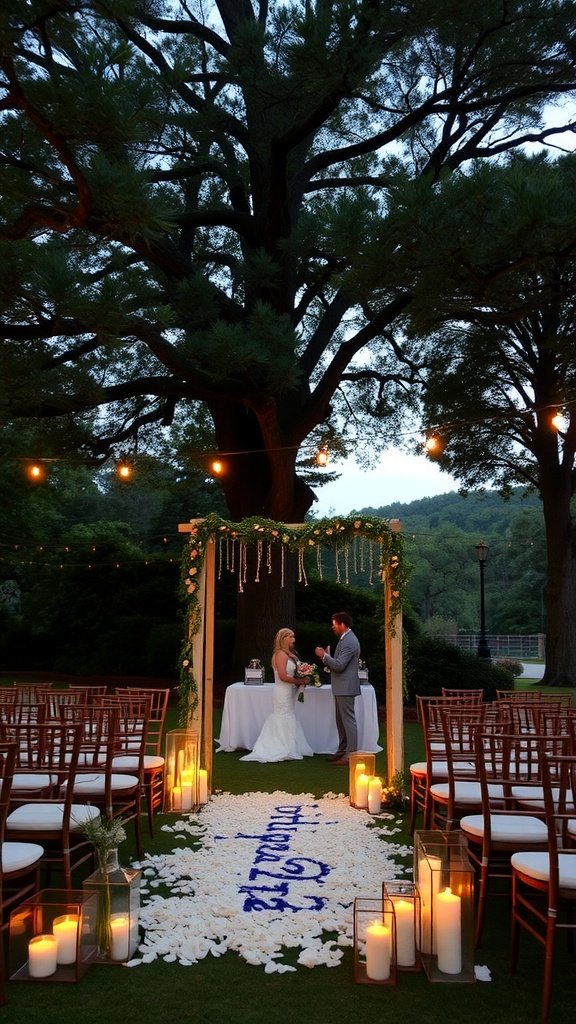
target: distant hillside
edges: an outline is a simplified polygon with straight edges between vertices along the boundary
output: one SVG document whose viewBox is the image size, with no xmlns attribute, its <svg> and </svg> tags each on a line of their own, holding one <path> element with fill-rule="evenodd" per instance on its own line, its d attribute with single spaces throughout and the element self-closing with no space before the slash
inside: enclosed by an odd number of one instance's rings
<svg viewBox="0 0 576 1024">
<path fill-rule="evenodd" d="M 366 507 L 359 511 L 385 519 L 396 518 L 401 521 L 404 532 L 425 528 L 434 528 L 443 525 L 450 525 L 458 528 L 467 533 L 490 534 L 504 532 L 508 527 L 513 516 L 520 512 L 532 509 L 541 513 L 541 502 L 536 494 L 527 494 L 524 488 L 515 488 L 508 499 L 503 499 L 497 491 L 472 492 L 467 495 L 461 495 L 455 492 L 420 499 L 407 503 L 395 503 L 379 507 Z"/>
</svg>

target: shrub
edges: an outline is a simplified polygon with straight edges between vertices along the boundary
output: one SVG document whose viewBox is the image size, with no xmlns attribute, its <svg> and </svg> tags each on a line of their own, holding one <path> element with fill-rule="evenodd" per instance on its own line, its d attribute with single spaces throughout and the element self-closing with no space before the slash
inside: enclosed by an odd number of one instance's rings
<svg viewBox="0 0 576 1024">
<path fill-rule="evenodd" d="M 524 671 L 523 664 L 518 660 L 510 658 L 503 658 L 495 660 L 494 664 L 512 674 L 513 677 L 518 677 L 522 675 Z"/>
<path fill-rule="evenodd" d="M 412 638 L 408 656 L 406 679 L 406 699 L 409 704 L 414 704 L 416 695 L 428 696 L 440 695 L 442 687 L 457 688 L 484 689 L 485 700 L 494 700 L 496 690 L 512 690 L 514 685 L 512 673 L 487 660 L 481 659 L 450 644 L 422 636 Z"/>
</svg>

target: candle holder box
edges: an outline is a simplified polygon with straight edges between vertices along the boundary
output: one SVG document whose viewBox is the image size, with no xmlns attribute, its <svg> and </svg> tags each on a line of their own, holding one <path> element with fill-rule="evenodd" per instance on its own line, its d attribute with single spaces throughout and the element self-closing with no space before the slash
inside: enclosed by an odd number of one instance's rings
<svg viewBox="0 0 576 1024">
<path fill-rule="evenodd" d="M 165 739 L 165 774 L 164 813 L 179 813 L 197 808 L 199 801 L 199 736 L 197 732 L 189 729 L 176 729 L 167 731 Z M 183 801 L 188 806 L 183 806 L 182 794 L 183 784 L 188 798 Z"/>
<path fill-rule="evenodd" d="M 398 972 L 419 972 L 423 970 L 418 948 L 420 915 L 420 900 L 417 887 L 412 880 L 385 880 L 382 884 L 382 898 L 390 900 L 394 906 L 396 929 L 396 968 Z M 408 904 L 408 911 L 403 905 Z"/>
<path fill-rule="evenodd" d="M 414 841 L 414 880 L 420 903 L 420 923 L 418 931 L 419 955 L 428 980 L 434 982 L 471 983 L 475 982 L 474 961 L 474 871 L 467 854 L 467 839 L 459 832 L 426 831 L 416 831 Z"/>
<path fill-rule="evenodd" d="M 97 907 L 96 894 L 83 891 L 54 889 L 41 891 L 18 905 L 10 914 L 8 944 L 9 977 L 12 981 L 78 982 L 95 958 L 96 954 L 95 928 Z M 36 956 L 31 960 L 30 944 L 35 939 Z M 52 939 L 56 939 L 56 952 L 53 945 Z"/>
<path fill-rule="evenodd" d="M 375 776 L 376 772 L 376 755 L 372 752 L 356 751 L 349 754 L 349 801 L 351 806 L 356 806 L 355 792 L 356 776 L 362 765 L 364 766 L 361 770 L 364 775 L 371 776 Z"/>
<path fill-rule="evenodd" d="M 353 914 L 353 959 L 354 981 L 361 984 L 394 985 L 396 981 L 396 925 L 393 905 L 388 897 L 381 898 L 365 897 L 356 897 L 354 901 Z"/>
</svg>

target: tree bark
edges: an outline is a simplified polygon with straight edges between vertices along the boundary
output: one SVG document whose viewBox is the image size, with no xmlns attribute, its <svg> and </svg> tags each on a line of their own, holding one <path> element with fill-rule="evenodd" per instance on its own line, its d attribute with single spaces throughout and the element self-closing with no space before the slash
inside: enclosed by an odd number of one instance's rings
<svg viewBox="0 0 576 1024">
<path fill-rule="evenodd" d="M 561 467 L 556 468 L 554 485 L 542 472 L 540 489 L 546 526 L 548 577 L 545 589 L 546 622 L 545 673 L 542 680 L 543 686 L 576 687 L 576 532 L 571 514 L 572 474 Z"/>
</svg>

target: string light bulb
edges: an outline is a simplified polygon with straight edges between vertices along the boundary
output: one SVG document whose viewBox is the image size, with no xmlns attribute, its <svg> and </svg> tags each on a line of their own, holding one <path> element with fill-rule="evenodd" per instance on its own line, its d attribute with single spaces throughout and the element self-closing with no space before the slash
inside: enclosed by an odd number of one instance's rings
<svg viewBox="0 0 576 1024">
<path fill-rule="evenodd" d="M 132 477 L 133 471 L 133 467 L 131 463 L 127 458 L 121 457 L 116 461 L 116 472 L 119 479 L 123 481 L 127 481 Z"/>
<path fill-rule="evenodd" d="M 27 476 L 32 482 L 36 482 L 38 483 L 44 480 L 46 476 L 46 468 L 39 462 L 31 462 L 26 464 L 25 471 Z"/>
<path fill-rule="evenodd" d="M 436 431 L 431 431 L 427 433 L 424 445 L 426 455 L 430 458 L 433 459 L 440 457 L 444 450 L 444 442 Z"/>
<path fill-rule="evenodd" d="M 221 476 L 224 471 L 224 463 L 218 458 L 211 460 L 209 468 L 212 475 L 217 476 Z"/>
<path fill-rule="evenodd" d="M 327 466 L 329 459 L 329 451 L 328 446 L 325 442 L 318 447 L 315 457 L 315 461 L 317 466 L 323 468 Z"/>
<path fill-rule="evenodd" d="M 551 420 L 552 426 L 560 433 L 564 433 L 567 428 L 567 417 L 565 413 L 561 410 L 557 410 Z"/>
</svg>

